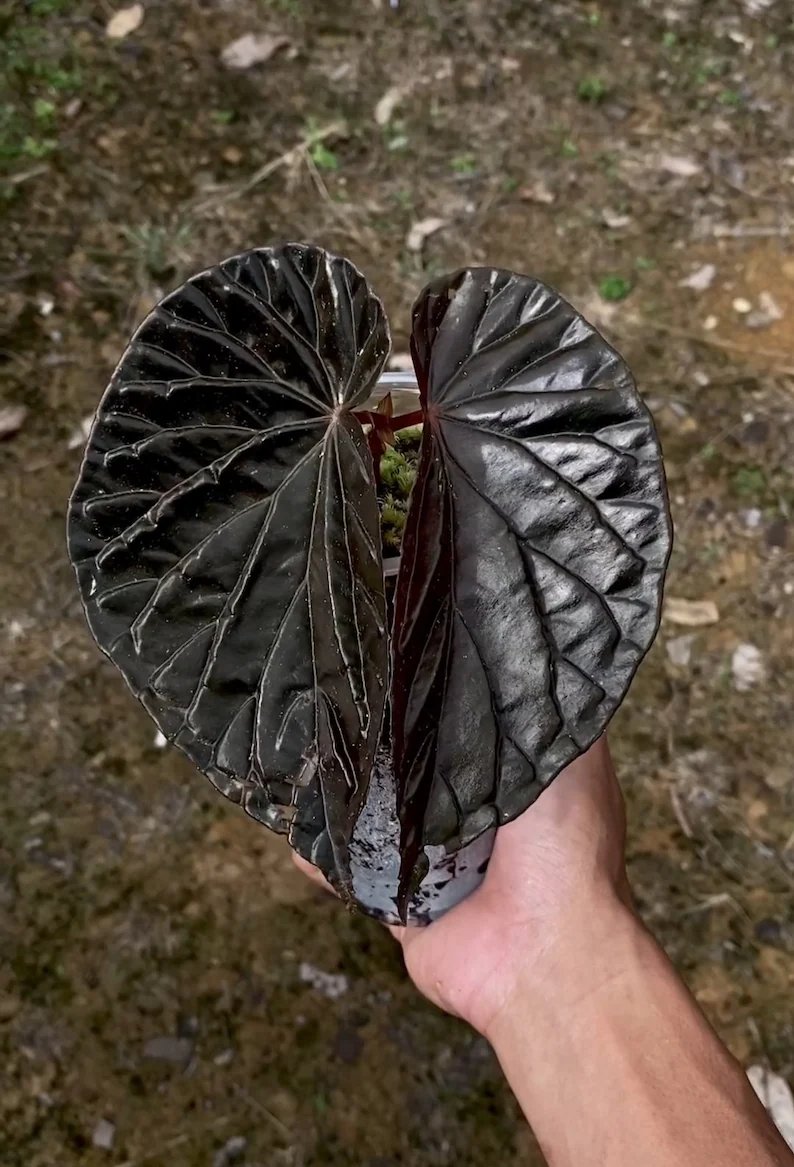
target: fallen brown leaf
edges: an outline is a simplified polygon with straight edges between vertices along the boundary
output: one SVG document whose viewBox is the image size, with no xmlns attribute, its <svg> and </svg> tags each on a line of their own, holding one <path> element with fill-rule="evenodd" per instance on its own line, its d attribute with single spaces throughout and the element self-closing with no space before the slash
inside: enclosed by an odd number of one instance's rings
<svg viewBox="0 0 794 1167">
<path fill-rule="evenodd" d="M 108 20 L 106 27 L 106 34 L 109 39 L 121 40 L 137 30 L 141 25 L 144 19 L 145 12 L 143 4 L 137 3 L 119 10 Z"/>
</svg>

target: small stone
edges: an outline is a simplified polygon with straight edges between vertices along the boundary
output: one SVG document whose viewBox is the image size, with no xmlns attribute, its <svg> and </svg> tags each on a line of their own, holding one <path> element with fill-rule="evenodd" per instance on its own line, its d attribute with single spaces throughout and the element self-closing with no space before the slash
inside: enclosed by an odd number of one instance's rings
<svg viewBox="0 0 794 1167">
<path fill-rule="evenodd" d="M 755 1092 L 763 1104 L 789 1148 L 794 1150 L 794 1097 L 786 1079 L 764 1066 L 754 1065 L 747 1069 L 747 1076 Z"/>
<path fill-rule="evenodd" d="M 193 1043 L 190 1039 L 174 1037 L 165 1035 L 151 1038 L 146 1044 L 143 1051 L 144 1057 L 154 1060 L 169 1062 L 173 1064 L 186 1065 L 193 1053 Z"/>
<path fill-rule="evenodd" d="M 54 297 L 48 294 L 41 294 L 37 300 L 37 304 L 40 315 L 45 318 L 51 315 L 55 307 L 55 301 Z"/>
<path fill-rule="evenodd" d="M 745 325 L 749 328 L 759 329 L 768 327 L 783 318 L 783 312 L 774 297 L 767 291 L 762 291 L 758 298 L 759 307 L 745 316 Z"/>
<path fill-rule="evenodd" d="M 349 990 L 349 980 L 344 974 L 333 974 L 327 973 L 306 962 L 302 962 L 299 967 L 299 976 L 301 981 L 310 985 L 317 991 L 332 1000 L 337 1000 Z"/>
<path fill-rule="evenodd" d="M 737 297 L 732 302 L 733 310 L 739 314 L 745 315 L 751 312 L 752 308 L 752 303 L 744 297 Z"/>
<path fill-rule="evenodd" d="M 158 730 L 154 735 L 153 744 L 156 749 L 164 749 L 168 744 L 168 740 L 162 732 Z"/>
<path fill-rule="evenodd" d="M 679 286 L 689 288 L 696 291 L 704 291 L 708 289 L 713 282 L 717 272 L 716 264 L 704 264 L 691 273 L 687 278 L 681 281 Z"/>
<path fill-rule="evenodd" d="M 771 321 L 765 313 L 759 310 L 755 310 L 747 314 L 744 319 L 745 326 L 750 329 L 762 329 L 770 326 Z"/>
<path fill-rule="evenodd" d="M 20 430 L 28 414 L 28 410 L 25 406 L 17 405 L 0 408 L 0 440 L 14 435 Z"/>
<path fill-rule="evenodd" d="M 678 667 L 686 667 L 690 664 L 692 647 L 695 638 L 694 634 L 687 634 L 682 636 L 667 640 L 665 644 L 667 655 L 672 664 Z"/>
<path fill-rule="evenodd" d="M 739 692 L 746 692 L 765 679 L 766 672 L 761 651 L 755 646 L 748 643 L 742 643 L 737 646 L 732 656 L 731 667 L 735 690 Z"/>
<path fill-rule="evenodd" d="M 760 526 L 763 519 L 763 512 L 757 508 L 750 508 L 740 512 L 742 520 L 746 528 L 750 530 L 755 530 Z"/>
<path fill-rule="evenodd" d="M 755 419 L 753 414 L 744 414 L 742 419 L 745 424 L 739 436 L 741 441 L 748 444 L 758 444 L 763 443 L 768 440 L 770 431 L 769 423 L 763 419 Z"/>
<path fill-rule="evenodd" d="M 604 115 L 610 120 L 616 122 L 622 122 L 628 117 L 629 111 L 625 105 L 617 101 L 607 101 L 602 108 Z"/>
<path fill-rule="evenodd" d="M 213 1158 L 213 1167 L 225 1167 L 241 1157 L 245 1151 L 247 1144 L 247 1139 L 243 1136 L 232 1136 L 215 1154 Z"/>
<path fill-rule="evenodd" d="M 761 310 L 767 314 L 771 320 L 776 321 L 783 319 L 784 313 L 770 292 L 765 290 L 759 293 L 758 299 Z"/>
<path fill-rule="evenodd" d="M 239 165 L 243 158 L 243 152 L 237 146 L 230 146 L 222 151 L 222 158 L 231 165 Z"/>
<path fill-rule="evenodd" d="M 717 326 L 719 322 L 717 316 L 712 314 L 705 318 L 702 325 L 704 331 L 713 331 Z"/>
<path fill-rule="evenodd" d="M 232 1063 L 235 1056 L 235 1050 L 230 1047 L 217 1054 L 213 1059 L 214 1066 L 225 1067 Z"/>
<path fill-rule="evenodd" d="M 94 1129 L 92 1137 L 92 1145 L 100 1149 L 107 1150 L 112 1150 L 115 1135 L 116 1126 L 102 1117 L 97 1123 Z"/>
<path fill-rule="evenodd" d="M 782 938 L 782 929 L 779 921 L 773 918 L 764 918 L 756 923 L 754 930 L 757 939 L 765 944 L 775 945 L 779 944 Z"/>
</svg>

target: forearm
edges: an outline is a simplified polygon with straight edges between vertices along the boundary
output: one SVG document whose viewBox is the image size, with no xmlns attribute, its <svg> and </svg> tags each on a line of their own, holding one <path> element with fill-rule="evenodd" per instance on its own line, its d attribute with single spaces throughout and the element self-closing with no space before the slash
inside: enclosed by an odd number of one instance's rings
<svg viewBox="0 0 794 1167">
<path fill-rule="evenodd" d="M 530 967 L 504 1011 L 495 1018 L 488 1035 L 551 1167 L 700 1167 L 711 1163 L 726 1167 L 793 1167 L 794 1158 L 766 1115 L 739 1066 L 717 1038 L 657 943 L 625 905 L 611 901 L 581 915 L 577 937 L 544 955 Z"/>
</svg>

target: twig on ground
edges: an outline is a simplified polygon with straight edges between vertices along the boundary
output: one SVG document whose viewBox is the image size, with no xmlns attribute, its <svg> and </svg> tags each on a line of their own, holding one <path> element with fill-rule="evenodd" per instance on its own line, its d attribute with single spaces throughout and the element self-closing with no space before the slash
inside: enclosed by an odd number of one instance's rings
<svg viewBox="0 0 794 1167">
<path fill-rule="evenodd" d="M 699 333 L 642 317 L 633 315 L 625 318 L 625 323 L 641 328 L 645 328 L 664 333 L 672 336 L 743 356 L 748 359 L 761 358 L 771 361 L 787 361 L 791 359 L 790 354 L 781 351 L 755 348 L 750 349 L 741 344 L 716 338 L 704 333 Z M 794 365 L 777 366 L 772 370 L 789 376 L 794 375 Z"/>
<path fill-rule="evenodd" d="M 332 214 L 341 224 L 343 228 L 352 238 L 369 252 L 373 252 L 372 244 L 364 239 L 352 217 L 344 207 L 333 200 L 318 168 L 308 148 L 303 147 L 302 152 L 309 173 L 322 200 L 329 208 Z"/>
<path fill-rule="evenodd" d="M 118 1167 L 138 1167 L 138 1165 L 159 1157 L 165 1152 L 180 1146 L 192 1139 L 230 1121 L 230 1116 L 221 1116 L 209 1124 L 198 1128 L 191 1132 L 184 1132 L 171 1138 L 156 1148 L 148 1150 L 141 1155 L 118 1164 Z"/>
<path fill-rule="evenodd" d="M 749 915 L 737 900 L 727 892 L 723 892 L 708 896 L 699 903 L 685 910 L 683 914 L 688 915 L 696 914 L 716 907 L 725 906 L 731 906 L 750 923 L 751 921 Z"/>
<path fill-rule="evenodd" d="M 712 235 L 717 238 L 782 237 L 794 234 L 794 224 L 782 225 L 770 225 L 738 224 L 734 225 L 722 224 L 716 224 L 712 231 Z"/>
<path fill-rule="evenodd" d="M 21 171 L 10 175 L 5 178 L 5 183 L 12 186 L 21 184 L 35 177 L 37 177 L 49 171 L 50 167 L 46 164 L 41 164 L 32 167 L 25 171 Z"/>
<path fill-rule="evenodd" d="M 238 1083 L 233 1086 L 234 1093 L 245 1101 L 265 1117 L 284 1138 L 291 1139 L 293 1134 L 284 1123 L 257 1099 L 252 1096 Z"/>
<path fill-rule="evenodd" d="M 681 801 L 677 790 L 674 785 L 670 785 L 669 789 L 671 805 L 676 819 L 684 835 L 689 839 L 693 839 L 693 831 L 685 815 Z"/>
<path fill-rule="evenodd" d="M 231 188 L 221 190 L 190 208 L 191 212 L 196 215 L 214 209 L 243 196 L 255 187 L 263 182 L 279 169 L 296 161 L 308 153 L 311 146 L 343 133 L 345 129 L 344 123 L 336 121 L 316 130 L 307 132 L 299 142 L 279 156 L 267 162 L 241 183 Z"/>
</svg>

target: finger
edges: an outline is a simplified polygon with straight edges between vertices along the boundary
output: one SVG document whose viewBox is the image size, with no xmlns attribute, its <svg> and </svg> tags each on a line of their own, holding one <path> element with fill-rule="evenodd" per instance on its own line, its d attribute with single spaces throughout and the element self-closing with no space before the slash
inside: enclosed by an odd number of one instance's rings
<svg viewBox="0 0 794 1167">
<path fill-rule="evenodd" d="M 333 895 L 337 895 L 319 868 L 314 865 L 293 851 L 291 854 L 292 860 L 295 865 L 300 871 L 317 885 Z"/>
</svg>

